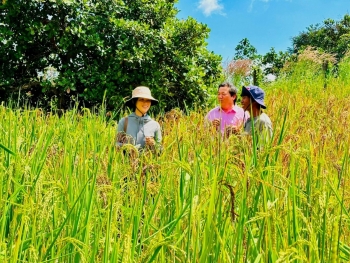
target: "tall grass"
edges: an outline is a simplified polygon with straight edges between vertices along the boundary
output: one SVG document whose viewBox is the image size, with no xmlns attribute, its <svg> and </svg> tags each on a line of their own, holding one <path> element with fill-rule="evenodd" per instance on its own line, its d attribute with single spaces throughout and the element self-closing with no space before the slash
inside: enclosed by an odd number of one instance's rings
<svg viewBox="0 0 350 263">
<path fill-rule="evenodd" d="M 131 147 L 125 150 L 135 157 L 130 158 L 114 148 L 115 122 L 105 120 L 104 114 L 93 114 L 86 110 L 82 114 L 75 111 L 67 112 L 61 117 L 44 113 L 37 109 L 17 110 L 0 106 L 0 172 L 1 176 L 0 193 L 0 262 L 298 262 L 350 262 L 349 196 L 350 87 L 338 81 L 330 82 L 325 90 L 322 81 L 280 81 L 267 88 L 268 114 L 274 122 L 274 135 L 270 145 L 259 151 L 253 150 L 251 138 L 238 136 L 223 140 L 204 128 L 203 117 L 205 113 L 189 112 L 186 116 L 177 110 L 162 117 L 164 151 L 160 157 L 150 154 L 138 155 Z"/>
</svg>

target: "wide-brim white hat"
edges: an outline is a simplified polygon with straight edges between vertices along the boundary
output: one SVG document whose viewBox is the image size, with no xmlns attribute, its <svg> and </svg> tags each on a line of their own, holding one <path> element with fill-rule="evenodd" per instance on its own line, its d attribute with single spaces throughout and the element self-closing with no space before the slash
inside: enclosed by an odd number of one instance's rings
<svg viewBox="0 0 350 263">
<path fill-rule="evenodd" d="M 151 101 L 151 105 L 156 105 L 158 102 L 159 101 L 152 97 L 151 92 L 149 88 L 145 86 L 138 86 L 140 87 L 136 87 L 132 92 L 132 97 L 128 100 L 125 103 L 126 106 L 131 107 L 132 107 L 132 100 L 135 98 L 143 98 L 150 99 Z"/>
</svg>

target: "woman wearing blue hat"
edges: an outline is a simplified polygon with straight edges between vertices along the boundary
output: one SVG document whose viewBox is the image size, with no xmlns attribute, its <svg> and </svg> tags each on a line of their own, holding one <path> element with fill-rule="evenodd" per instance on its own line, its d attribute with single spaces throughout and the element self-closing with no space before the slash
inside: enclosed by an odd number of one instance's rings
<svg viewBox="0 0 350 263">
<path fill-rule="evenodd" d="M 262 112 L 262 109 L 267 109 L 264 103 L 264 99 L 265 95 L 264 92 L 260 87 L 256 86 L 242 86 L 241 100 L 242 108 L 250 113 L 250 116 L 245 123 L 244 128 L 245 133 L 252 134 L 253 125 L 254 123 L 254 129 L 259 135 L 266 134 L 265 138 L 270 139 L 272 136 L 272 123 L 270 119 L 266 113 Z"/>
</svg>

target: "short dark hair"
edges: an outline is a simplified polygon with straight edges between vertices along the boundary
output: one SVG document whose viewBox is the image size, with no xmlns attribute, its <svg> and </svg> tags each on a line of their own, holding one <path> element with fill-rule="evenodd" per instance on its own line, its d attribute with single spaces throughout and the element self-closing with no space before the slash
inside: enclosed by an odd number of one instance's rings
<svg viewBox="0 0 350 263">
<path fill-rule="evenodd" d="M 136 110 L 136 103 L 138 99 L 139 98 L 132 98 L 131 102 L 129 106 L 130 108 L 133 112 Z"/>
<path fill-rule="evenodd" d="M 237 89 L 236 87 L 229 82 L 224 82 L 220 84 L 219 85 L 218 89 L 220 89 L 222 87 L 227 87 L 229 88 L 229 92 L 231 96 L 231 97 L 235 95 L 236 95 L 236 97 L 234 101 L 234 105 L 236 103 L 238 90 Z"/>
</svg>

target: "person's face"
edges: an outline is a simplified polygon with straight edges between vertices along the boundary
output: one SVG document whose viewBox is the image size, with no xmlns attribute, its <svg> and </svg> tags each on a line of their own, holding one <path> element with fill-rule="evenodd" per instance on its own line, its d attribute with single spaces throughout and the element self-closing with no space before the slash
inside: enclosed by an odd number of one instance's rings
<svg viewBox="0 0 350 263">
<path fill-rule="evenodd" d="M 139 111 L 143 116 L 148 111 L 151 105 L 151 101 L 150 99 L 142 98 L 138 98 L 136 102 L 136 111 Z"/>
<path fill-rule="evenodd" d="M 245 111 L 248 110 L 248 111 L 250 110 L 251 98 L 248 96 L 242 96 L 241 99 L 241 103 L 242 107 Z"/>
<path fill-rule="evenodd" d="M 235 102 L 233 102 L 236 97 L 236 95 L 231 96 L 229 92 L 229 87 L 220 87 L 218 91 L 218 100 L 221 106 L 222 107 L 226 107 L 230 106 L 232 107 L 234 103 Z"/>
</svg>

